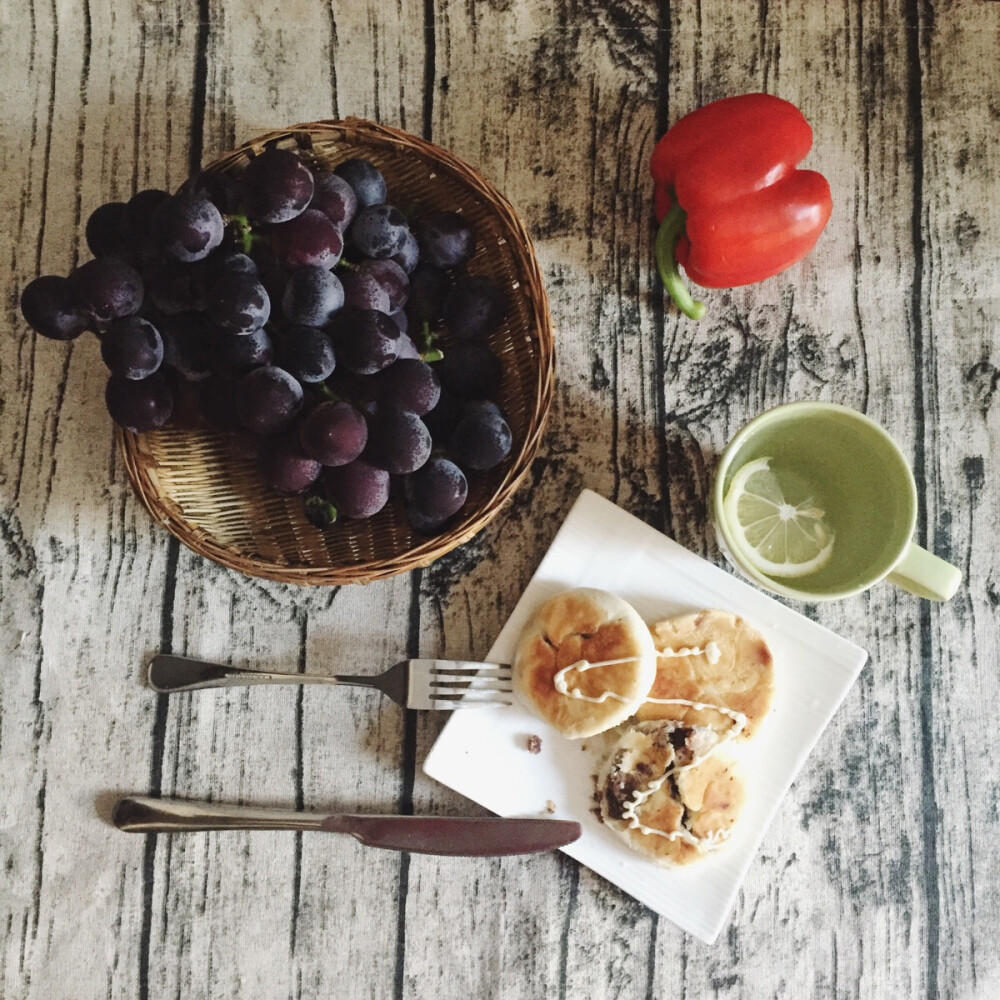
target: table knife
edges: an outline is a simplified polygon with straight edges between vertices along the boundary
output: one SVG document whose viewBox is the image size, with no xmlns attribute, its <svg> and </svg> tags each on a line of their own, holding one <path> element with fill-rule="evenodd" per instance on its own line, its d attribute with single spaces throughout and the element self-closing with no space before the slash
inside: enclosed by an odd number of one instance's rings
<svg viewBox="0 0 1000 1000">
<path fill-rule="evenodd" d="M 486 857 L 551 851 L 579 839 L 582 830 L 578 822 L 538 818 L 457 817 L 396 815 L 328 814 L 138 796 L 122 797 L 115 806 L 112 817 L 115 826 L 126 832 L 147 833 L 219 830 L 300 830 L 350 834 L 365 845 L 403 851 L 440 855 Z"/>
</svg>

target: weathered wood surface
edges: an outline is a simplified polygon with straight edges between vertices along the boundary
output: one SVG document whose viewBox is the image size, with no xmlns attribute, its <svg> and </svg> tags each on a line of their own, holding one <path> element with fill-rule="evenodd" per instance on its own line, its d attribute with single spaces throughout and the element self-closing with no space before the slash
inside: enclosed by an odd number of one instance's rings
<svg viewBox="0 0 1000 1000">
<path fill-rule="evenodd" d="M 133 4 L 36 2 L 0 6 L 3 326 L 0 351 L 0 996 L 5 998 L 316 997 L 917 997 L 974 1000 L 1000 991 L 1000 912 L 997 612 L 997 416 L 1000 225 L 999 3 L 653 3 L 537 0 L 363 2 L 166 0 Z M 18 317 L 17 292 L 37 272 L 64 272 L 85 254 L 80 223 L 96 204 L 146 186 L 175 186 L 194 165 L 262 128 L 352 113 L 419 132 L 479 166 L 517 205 L 537 241 L 559 337 L 558 392 L 550 431 L 529 483 L 479 538 L 426 570 L 367 587 L 310 592 L 240 578 L 190 554 L 153 525 L 132 497 L 113 449 L 95 343 L 37 344 Z M 713 458 L 740 424 L 767 406 L 796 398 L 832 399 L 863 409 L 890 429 L 912 459 L 922 498 L 917 538 L 964 568 L 968 584 L 949 605 L 933 606 L 882 586 L 862 597 L 805 612 L 870 649 L 873 660 L 822 739 L 771 828 L 720 943 L 706 948 L 563 856 L 458 863 L 366 851 L 349 839 L 282 834 L 125 838 L 100 819 L 110 793 L 126 790 L 252 802 L 415 811 L 469 808 L 419 772 L 441 722 L 411 717 L 363 692 L 267 690 L 159 700 L 140 684 L 139 665 L 154 648 L 325 672 L 345 663 L 373 672 L 401 652 L 483 655 L 581 486 L 593 487 L 708 558 L 721 561 L 705 523 Z M 799 103 L 816 130 L 811 164 L 825 170 L 835 191 L 836 213 L 816 253 L 786 275 L 750 289 L 710 294 L 710 315 L 696 325 L 665 308 L 652 265 L 647 162 L 655 138 L 682 113 L 717 96 L 763 88 Z"/>
</svg>

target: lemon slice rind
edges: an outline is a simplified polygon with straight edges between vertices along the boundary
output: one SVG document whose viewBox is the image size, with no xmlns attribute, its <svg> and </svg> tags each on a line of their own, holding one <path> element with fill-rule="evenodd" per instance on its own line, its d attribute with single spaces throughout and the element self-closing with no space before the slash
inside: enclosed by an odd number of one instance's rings
<svg viewBox="0 0 1000 1000">
<path fill-rule="evenodd" d="M 803 506 L 795 511 L 799 516 L 822 522 L 815 527 L 816 540 L 827 539 L 820 549 L 809 560 L 776 562 L 766 557 L 760 550 L 775 529 L 781 526 L 787 531 L 790 525 L 804 532 L 797 518 L 782 520 L 777 514 L 759 519 L 748 525 L 741 523 L 737 504 L 744 495 L 753 496 L 764 503 L 776 506 L 775 497 L 780 503 L 782 496 L 776 482 L 768 484 L 770 496 L 746 493 L 747 482 L 757 473 L 770 472 L 770 457 L 762 457 L 742 466 L 732 480 L 723 504 L 735 545 L 744 560 L 755 570 L 769 577 L 794 578 L 810 575 L 826 566 L 832 557 L 835 537 L 822 521 L 824 513 L 820 508 Z M 748 531 L 752 527 L 765 532 L 753 542 L 748 537 Z"/>
</svg>

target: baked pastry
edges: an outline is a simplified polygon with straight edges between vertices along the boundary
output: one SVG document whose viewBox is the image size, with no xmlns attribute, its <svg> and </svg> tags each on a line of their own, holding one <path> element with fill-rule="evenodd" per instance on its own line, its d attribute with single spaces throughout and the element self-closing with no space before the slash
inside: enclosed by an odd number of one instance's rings
<svg viewBox="0 0 1000 1000">
<path fill-rule="evenodd" d="M 727 740 L 711 728 L 693 727 L 666 720 L 640 723 L 625 728 L 596 778 L 601 816 L 606 825 L 636 851 L 664 866 L 688 864 L 717 848 L 728 839 L 744 802 L 744 785 L 731 764 L 714 752 Z"/>
<path fill-rule="evenodd" d="M 757 731 L 770 707 L 773 689 L 773 663 L 770 649 L 761 635 L 740 617 L 726 611 L 706 610 L 669 619 L 650 626 L 658 654 L 656 675 L 647 699 L 637 713 L 638 720 L 671 719 L 691 726 L 710 726 L 721 732 L 737 729 L 739 738 L 747 739 Z"/>
<path fill-rule="evenodd" d="M 656 669 L 656 652 L 649 629 L 631 605 L 615 595 L 597 589 L 581 588 L 562 592 L 541 606 L 522 633 L 513 662 L 513 686 L 521 699 L 564 736 L 573 739 L 593 736 L 628 719 L 647 697 Z"/>
</svg>

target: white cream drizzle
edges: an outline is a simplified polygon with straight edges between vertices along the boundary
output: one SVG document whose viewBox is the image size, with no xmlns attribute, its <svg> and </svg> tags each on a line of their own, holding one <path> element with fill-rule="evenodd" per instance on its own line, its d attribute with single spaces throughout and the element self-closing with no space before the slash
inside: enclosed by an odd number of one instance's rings
<svg viewBox="0 0 1000 1000">
<path fill-rule="evenodd" d="M 718 663 L 721 658 L 721 650 L 718 644 L 714 641 L 710 641 L 703 647 L 682 647 L 679 649 L 674 649 L 668 648 L 658 652 L 658 656 L 669 657 L 669 658 L 691 656 L 704 654 L 706 658 L 711 665 Z"/>
<path fill-rule="evenodd" d="M 650 699 L 646 701 L 661 704 L 681 704 L 700 710 L 713 710 L 729 717 L 735 724 L 703 755 L 695 755 L 687 765 L 668 767 L 661 776 L 635 792 L 622 809 L 622 818 L 628 820 L 630 829 L 635 829 L 645 835 L 655 835 L 671 840 L 681 839 L 702 852 L 712 850 L 731 836 L 731 830 L 716 830 L 699 837 L 683 827 L 675 831 L 664 831 L 644 825 L 635 813 L 648 798 L 661 788 L 668 777 L 701 764 L 721 747 L 736 737 L 745 727 L 747 718 L 745 714 L 720 706 L 680 699 Z"/>
<path fill-rule="evenodd" d="M 596 704 L 601 704 L 610 698 L 625 703 L 633 700 L 625 698 L 614 692 L 605 691 L 598 697 L 587 696 L 576 688 L 570 690 L 566 677 L 569 671 L 575 670 L 581 673 L 599 667 L 635 662 L 642 658 L 634 656 L 625 658 L 594 662 L 590 662 L 585 659 L 581 659 L 568 665 L 557 672 L 553 679 L 554 688 L 560 694 L 571 698 Z"/>
<path fill-rule="evenodd" d="M 587 696 L 577 689 L 570 689 L 566 677 L 569 671 L 575 670 L 581 673 L 599 667 L 636 662 L 643 658 L 639 656 L 622 658 L 595 662 L 591 662 L 583 658 L 568 665 L 557 672 L 553 679 L 553 684 L 557 692 L 571 698 L 600 705 L 610 698 L 625 703 L 631 700 L 609 691 L 605 691 L 598 697 Z M 676 650 L 668 648 L 662 651 L 658 651 L 657 655 L 671 658 L 691 656 L 704 654 L 709 663 L 715 665 L 721 657 L 721 650 L 717 643 L 710 641 L 703 647 L 683 647 Z"/>
<path fill-rule="evenodd" d="M 643 834 L 660 836 L 670 840 L 680 839 L 701 851 L 711 850 L 731 836 L 731 830 L 714 830 L 699 838 L 685 827 L 671 832 L 645 826 L 636 815 L 636 810 L 664 784 L 668 777 L 702 763 L 722 746 L 740 734 L 747 724 L 747 715 L 722 706 L 676 698 L 667 699 L 647 698 L 646 703 L 686 705 L 697 710 L 712 710 L 730 718 L 734 724 L 707 752 L 699 756 L 695 755 L 687 765 L 668 767 L 661 776 L 635 792 L 623 809 L 622 817 L 629 821 L 629 828 L 637 830 Z M 560 695 L 600 705 L 610 698 L 625 703 L 631 700 L 611 691 L 603 691 L 599 697 L 586 696 L 577 688 L 569 688 L 567 676 L 570 671 L 584 672 L 591 669 L 639 661 L 640 656 L 592 662 L 582 658 L 559 670 L 553 678 L 553 686 Z M 721 657 L 721 650 L 717 643 L 710 641 L 703 647 L 682 647 L 676 650 L 669 648 L 657 652 L 657 656 L 674 657 L 704 655 L 710 664 L 715 665 Z"/>
<path fill-rule="evenodd" d="M 645 703 L 660 704 L 674 704 L 685 705 L 699 711 L 706 710 L 715 711 L 731 719 L 734 724 L 720 744 L 736 737 L 745 727 L 748 720 L 745 714 L 722 706 L 676 698 L 668 699 L 663 699 L 648 697 Z"/>
</svg>

